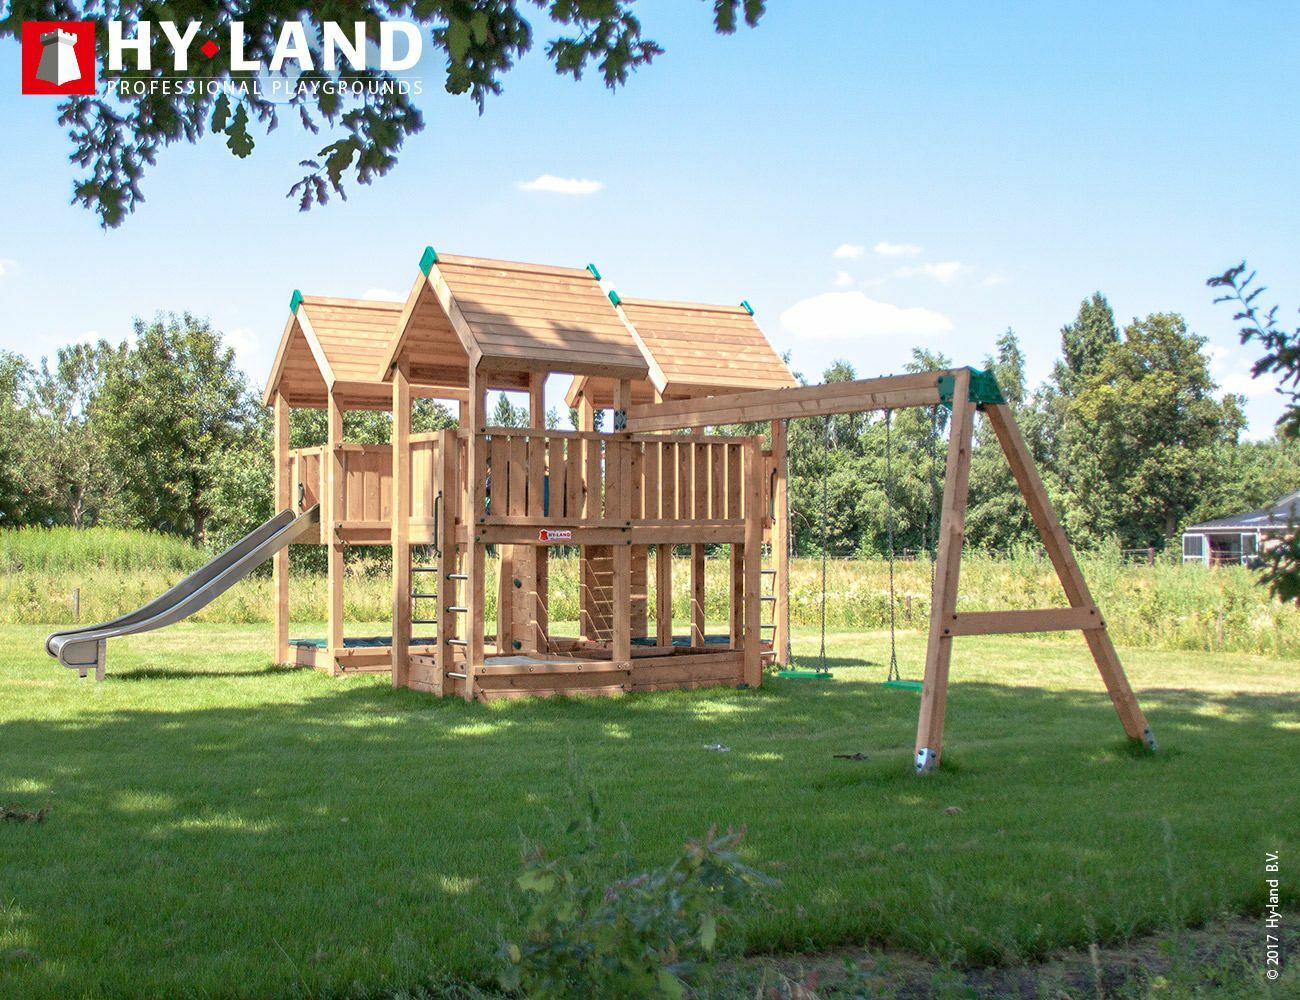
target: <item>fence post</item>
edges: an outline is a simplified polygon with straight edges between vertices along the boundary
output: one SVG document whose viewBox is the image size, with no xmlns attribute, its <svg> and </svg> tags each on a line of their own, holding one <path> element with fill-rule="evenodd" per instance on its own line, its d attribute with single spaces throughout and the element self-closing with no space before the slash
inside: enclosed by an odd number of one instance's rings
<svg viewBox="0 0 1300 1000">
<path fill-rule="evenodd" d="M 80 607 L 80 587 L 74 587 L 72 597 L 73 613 L 74 623 L 79 625 L 81 616 Z"/>
</svg>

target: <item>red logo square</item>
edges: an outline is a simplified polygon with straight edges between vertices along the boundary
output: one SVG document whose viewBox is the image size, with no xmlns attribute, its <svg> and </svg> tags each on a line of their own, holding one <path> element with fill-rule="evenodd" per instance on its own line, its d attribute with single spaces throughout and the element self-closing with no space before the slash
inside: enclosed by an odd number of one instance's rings
<svg viewBox="0 0 1300 1000">
<path fill-rule="evenodd" d="M 24 22 L 22 28 L 21 60 L 22 68 L 22 93 L 58 95 L 93 94 L 96 89 L 97 66 L 94 23 L 87 21 L 69 22 Z"/>
</svg>

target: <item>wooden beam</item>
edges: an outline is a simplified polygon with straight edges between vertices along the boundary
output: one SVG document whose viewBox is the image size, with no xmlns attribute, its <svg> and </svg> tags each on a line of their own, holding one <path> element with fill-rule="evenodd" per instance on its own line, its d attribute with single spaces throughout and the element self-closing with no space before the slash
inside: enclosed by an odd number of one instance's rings
<svg viewBox="0 0 1300 1000">
<path fill-rule="evenodd" d="M 328 517 L 323 526 L 323 539 L 328 546 L 327 567 L 328 606 L 327 611 L 327 649 L 328 669 L 332 675 L 338 674 L 337 657 L 344 650 L 344 545 L 336 530 L 339 523 L 343 520 L 344 454 L 342 449 L 343 419 L 338 399 L 331 393 L 328 398 L 327 411 L 327 445 L 325 457 L 325 487 Z"/>
<path fill-rule="evenodd" d="M 630 542 L 613 546 L 613 598 L 611 610 L 613 631 L 611 652 L 614 661 L 631 661 L 632 603 L 632 548 Z M 631 446 L 629 442 L 618 440 L 620 419 L 617 415 L 611 426 L 613 437 L 607 444 L 606 471 L 608 515 L 628 522 L 632 517 Z M 614 410 L 625 412 L 631 397 L 631 382 L 623 378 L 615 385 Z"/>
<path fill-rule="evenodd" d="M 411 430 L 411 398 L 409 378 L 409 362 L 403 357 L 397 362 L 392 385 L 392 470 L 391 487 L 393 611 L 391 652 L 392 656 L 392 683 L 394 687 L 407 687 L 409 676 L 409 653 L 412 625 L 410 522 L 412 489 L 410 436 Z"/>
<path fill-rule="evenodd" d="M 785 667 L 789 664 L 790 643 L 788 611 L 790 570 L 790 536 L 788 490 L 788 449 L 787 426 L 783 420 L 774 420 L 771 424 L 772 453 L 775 470 L 773 493 L 774 521 L 772 535 L 772 545 L 775 571 L 773 593 L 776 598 L 773 606 L 775 624 L 773 649 L 776 664 Z"/>
<path fill-rule="evenodd" d="M 635 433 L 788 418 L 932 405 L 939 403 L 938 380 L 945 375 L 955 375 L 960 370 L 920 373 L 821 385 L 748 392 L 634 406 L 628 409 L 628 429 Z"/>
<path fill-rule="evenodd" d="M 704 646 L 706 633 L 706 568 L 704 544 L 697 542 L 691 545 L 690 566 L 690 633 L 692 646 Z M 702 450 L 697 445 L 679 449 L 679 460 L 688 471 L 690 487 L 679 495 L 679 514 L 698 519 L 702 511 L 701 498 L 707 503 L 708 480 L 707 471 L 698 460 Z M 703 437 L 703 427 L 692 428 L 692 438 L 699 439 Z"/>
<path fill-rule="evenodd" d="M 475 699 L 475 667 L 484 663 L 485 621 L 485 544 L 477 537 L 472 537 L 469 545 L 467 573 L 468 579 L 464 581 L 466 653 L 464 695 L 467 702 Z M 486 428 L 486 398 L 475 367 L 470 372 L 470 421 L 467 450 L 469 519 L 471 528 L 485 515 L 486 442 L 482 436 Z"/>
<path fill-rule="evenodd" d="M 939 767 L 945 719 L 948 678 L 952 648 L 952 636 L 943 631 L 955 614 L 968 492 L 975 405 L 969 402 L 969 372 L 961 369 L 956 374 L 934 584 L 923 688 L 915 747 L 917 772 L 926 773 Z"/>
<path fill-rule="evenodd" d="M 965 636 L 1080 630 L 1105 628 L 1098 608 L 1092 607 L 1039 609 L 954 613 L 943 629 L 944 635 Z"/>
<path fill-rule="evenodd" d="M 286 397 L 277 391 L 273 401 L 274 473 L 274 511 L 279 512 L 293 507 L 290 478 L 289 455 L 290 408 Z M 273 559 L 273 586 L 275 605 L 273 649 L 273 661 L 279 665 L 290 661 L 289 636 L 289 551 L 287 546 L 279 549 Z"/>
<path fill-rule="evenodd" d="M 744 457 L 745 500 L 745 540 L 743 554 L 744 594 L 744 623 L 743 670 L 745 683 L 752 688 L 760 687 L 762 679 L 760 602 L 763 479 L 766 467 L 762 459 L 760 443 L 756 437 L 745 446 Z"/>
<path fill-rule="evenodd" d="M 456 524 L 461 486 L 457 468 L 458 442 L 456 430 L 450 429 L 440 432 L 437 457 L 438 472 L 434 486 L 436 498 L 441 493 L 441 500 L 437 512 L 437 533 L 434 540 L 438 550 L 438 582 L 436 590 L 438 595 L 437 634 L 439 641 L 436 649 L 432 684 L 435 694 L 443 695 L 446 673 L 453 668 L 453 648 L 447 640 L 465 637 L 462 617 L 446 613 L 446 606 L 463 603 L 459 597 L 460 583 L 451 577 L 460 573 L 457 552 Z"/>
<path fill-rule="evenodd" d="M 531 372 L 529 376 L 529 399 L 530 411 L 529 428 L 536 430 L 545 430 L 546 421 L 545 400 L 545 393 L 546 372 Z"/>
<path fill-rule="evenodd" d="M 1074 607 L 1094 607 L 1092 597 L 1010 409 L 1004 404 L 987 404 L 984 410 L 996 434 L 1070 604 Z M 1128 737 L 1154 748 L 1156 742 L 1120 662 L 1112 641 L 1103 623 L 1102 627 L 1085 631 L 1084 635 L 1097 667 Z"/>
</svg>

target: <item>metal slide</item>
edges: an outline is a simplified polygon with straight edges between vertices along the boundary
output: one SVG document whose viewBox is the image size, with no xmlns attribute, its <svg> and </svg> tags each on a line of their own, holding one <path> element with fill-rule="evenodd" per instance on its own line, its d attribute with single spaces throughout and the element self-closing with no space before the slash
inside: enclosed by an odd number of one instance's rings
<svg viewBox="0 0 1300 1000">
<path fill-rule="evenodd" d="M 54 633 L 46 638 L 46 651 L 65 666 L 79 671 L 83 677 L 92 668 L 102 678 L 106 641 L 111 638 L 150 631 L 175 623 L 198 611 L 227 590 L 268 558 L 318 524 L 320 520 L 319 504 L 297 515 L 291 508 L 282 511 L 157 598 L 135 611 L 107 622 Z"/>
</svg>

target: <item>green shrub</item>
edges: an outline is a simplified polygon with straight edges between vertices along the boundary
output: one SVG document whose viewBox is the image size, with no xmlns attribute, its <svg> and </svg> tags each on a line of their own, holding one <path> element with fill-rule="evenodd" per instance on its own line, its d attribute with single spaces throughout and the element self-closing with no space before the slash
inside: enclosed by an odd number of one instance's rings
<svg viewBox="0 0 1300 1000">
<path fill-rule="evenodd" d="M 552 856 L 539 846 L 531 851 L 517 883 L 527 898 L 526 933 L 522 941 L 502 944 L 500 982 L 505 989 L 535 998 L 680 997 L 715 956 L 720 926 L 738 908 L 753 901 L 760 891 L 776 884 L 774 880 L 742 863 L 737 852 L 744 831 L 722 834 L 712 827 L 699 841 L 688 841 L 674 863 L 604 883 L 597 876 L 602 861 L 598 833 L 599 811 L 593 796 L 589 796 L 587 813 L 569 825 L 564 852 Z"/>
</svg>

